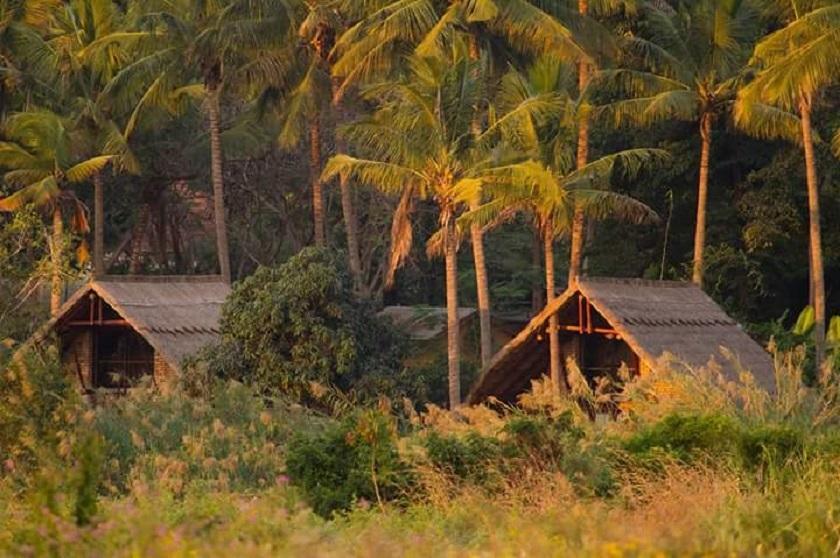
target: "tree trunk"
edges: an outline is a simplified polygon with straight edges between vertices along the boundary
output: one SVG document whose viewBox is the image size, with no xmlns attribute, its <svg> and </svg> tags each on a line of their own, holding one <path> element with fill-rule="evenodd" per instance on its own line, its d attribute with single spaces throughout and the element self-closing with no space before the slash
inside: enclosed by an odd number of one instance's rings
<svg viewBox="0 0 840 558">
<path fill-rule="evenodd" d="M 93 271 L 94 277 L 105 275 L 104 246 L 104 186 L 101 174 L 98 172 L 93 175 L 94 197 L 94 231 L 93 254 Z"/>
<path fill-rule="evenodd" d="M 481 357 L 482 367 L 487 366 L 493 355 L 490 297 L 483 240 L 483 233 L 480 226 L 473 224 L 470 230 L 473 252 L 476 277 L 477 297 L 479 314 Z M 478 209 L 480 203 L 474 199 L 470 204 L 470 210 Z"/>
<path fill-rule="evenodd" d="M 585 222 L 584 209 L 580 203 L 576 203 L 573 219 L 570 242 L 570 261 L 568 279 L 568 284 L 570 288 L 580 275 L 584 248 L 585 230 Z M 589 122 L 588 117 L 582 115 L 578 120 L 577 156 L 577 169 L 583 168 L 588 162 L 589 142 Z M 578 77 L 579 87 L 579 108 L 582 103 L 584 91 L 590 81 L 590 69 L 586 61 L 580 61 L 578 67 L 579 73 Z M 588 13 L 588 0 L 578 0 L 578 13 L 584 16 Z"/>
<path fill-rule="evenodd" d="M 207 93 L 206 102 L 210 137 L 211 157 L 211 179 L 213 188 L 215 229 L 220 273 L 224 282 L 229 284 L 231 280 L 230 259 L 224 193 L 223 160 L 220 132 L 220 91 L 218 85 L 211 84 L 206 85 Z"/>
<path fill-rule="evenodd" d="M 812 108 L 810 95 L 804 95 L 799 103 L 806 168 L 809 209 L 809 229 L 811 268 L 811 283 L 813 290 L 814 307 L 815 311 L 814 338 L 816 354 L 815 360 L 819 376 L 821 372 L 825 353 L 825 328 L 826 322 L 825 303 L 824 266 L 822 251 L 820 220 L 819 191 L 811 123 L 811 112 Z"/>
<path fill-rule="evenodd" d="M 532 243 L 532 268 L 535 274 L 535 278 L 532 286 L 531 303 L 531 313 L 532 317 L 537 315 L 545 306 L 545 294 L 544 287 L 538 279 L 537 271 L 542 269 L 543 237 L 540 226 L 536 225 L 534 229 L 534 233 Z"/>
<path fill-rule="evenodd" d="M 487 366 L 493 356 L 492 337 L 491 308 L 489 285 L 486 267 L 486 260 L 483 242 L 483 230 L 478 224 L 474 224 L 469 227 L 473 252 L 476 281 L 477 300 L 479 315 L 480 337 L 480 352 L 482 367 Z M 474 35 L 469 36 L 469 52 L 471 61 L 478 61 L 480 57 L 479 45 Z M 471 124 L 471 131 L 477 138 L 481 133 L 481 125 L 478 119 L 478 107 L 476 107 L 475 116 Z M 481 199 L 478 197 L 470 200 L 469 207 L 471 212 L 481 206 Z"/>
<path fill-rule="evenodd" d="M 158 195 L 157 202 L 157 225 L 156 229 L 157 237 L 157 247 L 158 259 L 161 267 L 164 272 L 169 271 L 169 260 L 167 248 L 167 229 L 168 223 L 166 201 L 165 192 L 161 191 Z"/>
<path fill-rule="evenodd" d="M 559 322 L 556 312 L 549 319 L 550 376 L 555 394 L 561 394 L 565 389 L 565 384 L 559 335 Z M 556 298 L 556 293 L 554 261 L 554 235 L 547 225 L 543 230 L 547 306 L 551 304 Z"/>
<path fill-rule="evenodd" d="M 348 254 L 348 262 L 355 289 L 369 296 L 369 290 L 364 284 L 359 244 L 358 224 L 353 201 L 352 191 L 346 174 L 340 174 L 339 182 L 342 210 L 346 233 Z M 334 113 L 333 129 L 337 128 L 338 121 L 345 121 L 342 102 L 337 101 Z M 347 150 L 346 144 L 335 130 L 336 152 L 346 154 Z M 334 79 L 332 88 L 333 98 L 337 100 L 340 80 Z"/>
<path fill-rule="evenodd" d="M 144 200 L 139 213 L 137 222 L 134 229 L 131 247 L 131 251 L 129 269 L 129 274 L 139 274 L 142 266 L 142 253 L 143 243 L 146 236 L 150 212 L 149 204 Z"/>
<path fill-rule="evenodd" d="M 59 203 L 56 201 L 53 209 L 52 220 L 52 237 L 50 245 L 51 251 L 51 275 L 50 306 L 51 316 L 56 317 L 60 309 L 62 302 L 62 290 L 63 286 L 62 277 L 62 269 L 64 230 L 62 215 Z"/>
<path fill-rule="evenodd" d="M 703 284 L 707 207 L 710 151 L 712 142 L 711 136 L 712 130 L 712 115 L 707 113 L 701 116 L 701 125 L 700 129 L 701 139 L 701 157 L 699 175 L 697 212 L 694 245 L 693 274 L 692 281 L 702 288 Z"/>
<path fill-rule="evenodd" d="M 316 114 L 310 126 L 310 172 L 312 184 L 314 229 L 315 245 L 321 247 L 326 245 L 324 217 L 324 206 L 322 186 L 320 177 L 321 173 L 321 136 L 320 123 Z"/>
<path fill-rule="evenodd" d="M 460 375 L 460 326 L 458 314 L 457 269 L 457 242 L 455 230 L 454 216 L 450 215 L 444 219 L 445 233 L 445 272 L 447 319 L 448 361 L 448 373 L 450 409 L 456 409 L 460 404 L 461 398 Z"/>
</svg>

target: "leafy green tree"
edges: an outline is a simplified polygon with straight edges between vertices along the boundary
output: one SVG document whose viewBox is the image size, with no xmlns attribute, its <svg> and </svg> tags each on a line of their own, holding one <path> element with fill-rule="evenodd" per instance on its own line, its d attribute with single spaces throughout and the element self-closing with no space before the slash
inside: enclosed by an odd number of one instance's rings
<svg viewBox="0 0 840 558">
<path fill-rule="evenodd" d="M 639 70 L 631 67 L 603 70 L 596 74 L 592 87 L 607 95 L 618 95 L 619 99 L 609 99 L 595 111 L 612 117 L 616 125 L 628 122 L 637 125 L 647 125 L 667 120 L 680 120 L 695 123 L 699 126 L 701 145 L 692 280 L 702 286 L 706 237 L 707 204 L 714 122 L 729 113 L 736 95 L 739 81 L 748 58 L 750 46 L 758 34 L 757 14 L 748 2 L 725 0 L 700 0 L 696 2 L 680 4 L 679 9 L 646 7 L 639 36 L 625 37 L 622 48 L 640 62 Z"/>
<path fill-rule="evenodd" d="M 756 77 L 741 92 L 737 119 L 741 127 L 762 138 L 790 138 L 791 126 L 790 112 L 795 111 L 799 117 L 801 139 L 805 160 L 809 213 L 809 235 L 812 291 L 815 316 L 814 336 L 817 368 L 822 366 L 825 352 L 826 310 L 823 251 L 820 221 L 820 201 L 812 119 L 814 104 L 821 90 L 840 81 L 840 6 L 830 1 L 823 8 L 818 1 L 814 10 L 803 14 L 795 7 L 789 14 L 793 18 L 787 26 L 763 38 L 756 46 L 753 61 L 761 69 Z"/>
<path fill-rule="evenodd" d="M 305 249 L 278 268 L 261 268 L 254 274 L 238 283 L 223 309 L 221 327 L 227 347 L 218 354 L 220 363 L 224 368 L 226 356 L 238 350 L 243 354 L 241 376 L 236 379 L 254 384 L 263 391 L 287 393 L 299 396 L 309 393 L 311 382 L 348 390 L 359 390 L 361 385 L 380 389 L 388 383 L 371 381 L 395 376 L 401 365 L 401 347 L 395 336 L 373 313 L 372 307 L 355 299 L 351 282 L 342 261 L 324 248 L 311 247 Z M 377 393 L 367 391 L 358 395 L 369 398 L 375 397 Z M 220 373 L 230 375 L 232 371 L 221 369 Z"/>
<path fill-rule="evenodd" d="M 10 141 L 0 142 L 0 166 L 9 170 L 4 176 L 5 183 L 17 190 L 0 201 L 0 211 L 17 211 L 32 203 L 51 215 L 52 231 L 49 248 L 51 256 L 51 286 L 50 309 L 54 316 L 61 306 L 63 258 L 65 251 L 65 239 L 63 206 L 72 208 L 72 230 L 78 233 L 88 233 L 88 223 L 85 210 L 72 189 L 72 185 L 84 182 L 103 169 L 112 159 L 112 155 L 99 155 L 88 158 L 79 155 L 77 150 L 79 143 L 67 119 L 47 110 L 14 114 L 6 119 L 3 129 L 4 134 Z M 88 258 L 87 244 L 83 242 L 77 252 L 78 259 L 83 262 Z"/>
</svg>

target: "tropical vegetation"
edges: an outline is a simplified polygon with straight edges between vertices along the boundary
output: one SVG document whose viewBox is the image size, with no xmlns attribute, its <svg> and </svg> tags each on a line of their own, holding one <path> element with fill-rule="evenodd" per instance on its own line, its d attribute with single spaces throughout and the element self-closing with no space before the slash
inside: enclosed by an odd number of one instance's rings
<svg viewBox="0 0 840 558">
<path fill-rule="evenodd" d="M 0 553 L 42 555 L 232 553 L 416 554 L 445 553 L 632 555 L 701 553 L 830 555 L 837 552 L 837 380 L 840 358 L 840 8 L 833 0 L 0 0 L 0 440 L 4 463 L 0 487 Z M 693 281 L 775 353 L 778 386 L 772 395 L 745 385 L 721 385 L 711 371 L 631 381 L 619 420 L 593 425 L 580 413 L 580 402 L 597 395 L 563 380 L 556 321 L 548 327 L 551 382 L 537 383 L 517 408 L 462 407 L 467 386 L 506 337 L 585 274 Z M 221 342 L 187 364 L 182 384 L 171 393 L 143 390 L 113 405 L 88 407 L 58 371 L 55 354 L 24 354 L 18 350 L 81 282 L 108 274 L 218 275 L 233 288 L 223 311 Z M 433 356 L 422 354 L 377 314 L 384 306 L 443 307 L 442 339 Z M 649 380 L 669 389 L 668 401 L 648 398 Z M 475 326 L 461 319 L 464 307 L 477 309 Z"/>
</svg>

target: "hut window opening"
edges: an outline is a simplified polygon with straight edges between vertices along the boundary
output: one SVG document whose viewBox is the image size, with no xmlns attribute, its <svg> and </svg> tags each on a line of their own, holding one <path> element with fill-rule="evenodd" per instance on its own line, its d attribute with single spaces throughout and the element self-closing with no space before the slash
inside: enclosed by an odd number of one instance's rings
<svg viewBox="0 0 840 558">
<path fill-rule="evenodd" d="M 145 376 L 153 374 L 154 366 L 154 350 L 143 337 L 133 330 L 125 328 L 100 328 L 96 335 L 96 353 L 94 387 L 111 388 L 125 388 L 136 384 Z"/>
</svg>

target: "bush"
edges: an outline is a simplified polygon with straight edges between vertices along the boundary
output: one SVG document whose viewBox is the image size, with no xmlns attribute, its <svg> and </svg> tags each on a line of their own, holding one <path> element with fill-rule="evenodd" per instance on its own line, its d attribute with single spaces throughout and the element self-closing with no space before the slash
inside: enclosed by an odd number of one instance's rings
<svg viewBox="0 0 840 558">
<path fill-rule="evenodd" d="M 464 480 L 480 485 L 487 485 L 498 478 L 493 474 L 498 466 L 502 464 L 500 459 L 503 453 L 502 444 L 494 438 L 481 435 L 475 432 L 471 432 L 462 437 L 450 436 L 441 436 L 433 431 L 425 440 L 425 449 L 432 464 L 446 473 L 454 475 Z"/>
<path fill-rule="evenodd" d="M 278 268 L 261 268 L 254 274 L 236 285 L 223 310 L 221 326 L 225 342 L 215 353 L 216 357 L 211 364 L 223 375 L 251 383 L 264 392 L 305 393 L 310 382 L 335 385 L 344 390 L 357 389 L 364 396 L 375 397 L 384 392 L 390 393 L 396 390 L 393 380 L 394 372 L 401 368 L 402 348 L 394 333 L 375 316 L 372 306 L 354 297 L 350 280 L 341 260 L 325 249 L 307 248 Z"/>
<path fill-rule="evenodd" d="M 743 464 L 748 468 L 763 471 L 772 466 L 783 466 L 788 460 L 801 456 L 805 446 L 805 435 L 799 430 L 787 425 L 767 424 L 769 425 L 759 425 L 745 430 L 740 437 L 739 444 L 739 453 Z"/>
<path fill-rule="evenodd" d="M 317 434 L 297 436 L 288 447 L 287 470 L 291 481 L 302 490 L 305 497 L 316 513 L 327 518 L 337 511 L 347 510 L 358 500 L 374 501 L 380 503 L 399 499 L 413 483 L 407 464 L 402 461 L 397 450 L 397 434 L 392 418 L 377 411 L 363 411 L 339 423 L 334 424 Z"/>
<path fill-rule="evenodd" d="M 57 451 L 59 445 L 66 437 L 76 419 L 79 400 L 71 381 L 60 367 L 55 351 L 42 354 L 33 351 L 23 357 L 21 361 L 10 364 L 0 374 L 0 446 L 7 467 L 23 473 L 37 465 L 38 459 Z"/>
<path fill-rule="evenodd" d="M 655 449 L 665 450 L 681 461 L 689 462 L 699 455 L 710 455 L 735 454 L 739 443 L 740 435 L 737 424 L 730 417 L 722 415 L 689 415 L 673 414 L 635 434 L 625 444 L 625 449 L 635 455 L 644 455 Z"/>
</svg>

